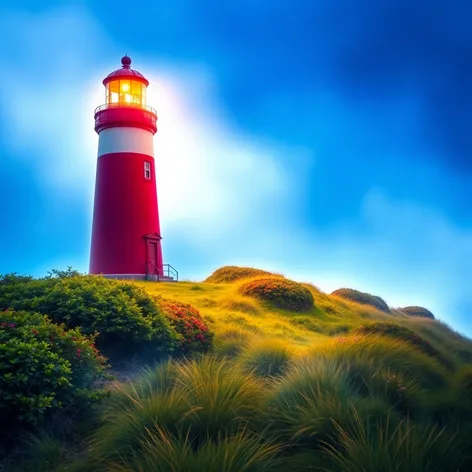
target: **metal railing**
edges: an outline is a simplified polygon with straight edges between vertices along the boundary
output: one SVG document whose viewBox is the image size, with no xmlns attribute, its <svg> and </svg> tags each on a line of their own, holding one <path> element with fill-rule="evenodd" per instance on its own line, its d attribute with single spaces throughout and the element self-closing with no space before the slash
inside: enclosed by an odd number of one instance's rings
<svg viewBox="0 0 472 472">
<path fill-rule="evenodd" d="M 159 281 L 161 277 L 165 277 L 174 278 L 177 283 L 178 281 L 178 272 L 174 267 L 169 264 L 163 264 L 163 268 L 162 270 L 154 264 L 152 262 L 148 261 L 148 274 L 155 275 L 157 275 L 157 281 Z M 152 274 L 149 269 L 149 265 L 155 269 L 156 273 Z"/>
<path fill-rule="evenodd" d="M 119 102 L 117 103 L 112 103 L 104 104 L 100 106 L 95 109 L 94 114 L 107 109 L 123 108 L 127 108 L 140 109 L 150 112 L 157 115 L 157 111 L 153 108 L 147 105 L 138 104 L 134 103 Z"/>
<path fill-rule="evenodd" d="M 174 267 L 169 264 L 164 264 L 163 267 L 164 275 L 166 275 L 165 273 L 167 269 L 167 276 L 174 278 L 178 283 L 178 272 Z"/>
</svg>

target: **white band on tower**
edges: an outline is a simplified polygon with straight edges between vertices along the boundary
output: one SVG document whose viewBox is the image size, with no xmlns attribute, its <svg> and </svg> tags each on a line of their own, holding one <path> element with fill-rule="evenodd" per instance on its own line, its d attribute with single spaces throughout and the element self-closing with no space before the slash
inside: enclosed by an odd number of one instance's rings
<svg viewBox="0 0 472 472">
<path fill-rule="evenodd" d="M 127 153 L 125 152 L 143 154 L 154 157 L 153 136 L 151 132 L 144 129 L 132 127 L 117 127 L 115 128 L 108 128 L 101 131 L 99 135 L 98 157 L 105 154 L 116 153 Z"/>
</svg>

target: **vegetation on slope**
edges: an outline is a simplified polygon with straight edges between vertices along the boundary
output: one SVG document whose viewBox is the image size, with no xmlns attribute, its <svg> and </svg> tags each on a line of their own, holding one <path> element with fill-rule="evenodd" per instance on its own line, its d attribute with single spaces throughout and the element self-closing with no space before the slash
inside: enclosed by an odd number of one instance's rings
<svg viewBox="0 0 472 472">
<path fill-rule="evenodd" d="M 171 356 L 134 373 L 133 381 L 115 381 L 106 385 L 109 395 L 85 407 L 78 403 L 58 410 L 37 428 L 22 431 L 19 451 L 5 451 L 4 464 L 11 472 L 68 471 L 244 471 L 352 471 L 401 472 L 405 471 L 444 472 L 469 471 L 472 467 L 472 407 L 470 402 L 472 343 L 438 320 L 386 312 L 381 304 L 364 303 L 324 293 L 310 285 L 287 281 L 297 294 L 309 292 L 312 302 L 301 314 L 298 305 L 275 304 L 262 296 L 248 295 L 243 287 L 259 280 L 287 280 L 261 274 L 219 283 L 194 283 L 162 284 L 147 282 L 124 284 L 92 277 L 83 277 L 85 288 L 96 278 L 119 294 L 137 294 L 143 305 L 146 299 L 148 313 L 155 312 L 166 319 L 176 346 L 165 353 Z M 41 299 L 41 282 L 46 287 L 59 281 L 38 282 L 28 278 L 15 278 L 20 297 L 11 296 L 12 279 L 6 282 L 0 279 L 0 303 L 23 303 L 33 308 L 32 299 Z M 202 343 L 199 335 L 214 333 L 214 342 Z M 65 297 L 73 290 L 61 282 Z M 95 298 L 90 295 L 92 310 L 98 305 Z M 81 320 L 87 320 L 85 300 Z M 0 334 L 13 342 L 5 328 Z M 113 297 L 103 303 L 105 312 Z M 154 319 L 142 310 L 143 319 Z M 75 306 L 65 303 L 69 311 Z M 61 320 L 68 316 L 64 309 Z M 137 311 L 130 311 L 133 320 Z"/>
<path fill-rule="evenodd" d="M 360 304 L 370 305 L 378 310 L 388 313 L 390 313 L 390 309 L 385 301 L 381 298 L 367 293 L 361 292 L 357 290 L 346 288 L 341 288 L 332 292 L 331 295 L 337 296 Z"/>
<path fill-rule="evenodd" d="M 267 302 L 278 308 L 299 312 L 307 311 L 314 307 L 314 301 L 312 293 L 305 287 L 298 283 L 282 278 L 256 278 L 240 286 L 240 294 L 256 298 L 263 302 Z"/>
<path fill-rule="evenodd" d="M 203 281 L 206 283 L 231 283 L 239 280 L 257 277 L 270 276 L 278 276 L 282 277 L 281 275 L 254 268 L 233 266 L 225 266 L 218 269 L 214 272 L 206 279 Z"/>
<path fill-rule="evenodd" d="M 432 312 L 428 310 L 425 308 L 417 306 L 409 306 L 402 308 L 398 308 L 398 310 L 409 316 L 413 316 L 424 317 L 428 318 L 433 319 L 435 318 Z"/>
<path fill-rule="evenodd" d="M 376 334 L 386 336 L 404 341 L 405 343 L 410 344 L 426 354 L 434 357 L 439 356 L 438 351 L 434 348 L 430 342 L 426 340 L 421 336 L 410 329 L 394 323 L 388 322 L 378 322 L 376 323 L 372 323 L 368 325 L 362 326 L 356 330 L 356 333 L 361 334 Z"/>
</svg>

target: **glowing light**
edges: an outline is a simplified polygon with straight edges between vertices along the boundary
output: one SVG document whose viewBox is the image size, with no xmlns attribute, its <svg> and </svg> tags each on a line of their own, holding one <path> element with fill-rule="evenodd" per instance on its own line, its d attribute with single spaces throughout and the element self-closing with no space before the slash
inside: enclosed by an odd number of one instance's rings
<svg viewBox="0 0 472 472">
<path fill-rule="evenodd" d="M 130 88 L 129 84 L 125 83 L 124 82 L 121 86 L 122 91 L 125 92 L 129 91 L 129 87 Z"/>
</svg>

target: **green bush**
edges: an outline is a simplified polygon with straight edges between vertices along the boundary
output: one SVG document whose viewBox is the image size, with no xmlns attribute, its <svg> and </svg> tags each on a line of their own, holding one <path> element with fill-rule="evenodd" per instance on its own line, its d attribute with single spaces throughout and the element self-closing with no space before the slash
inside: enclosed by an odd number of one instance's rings
<svg viewBox="0 0 472 472">
<path fill-rule="evenodd" d="M 426 318 L 435 319 L 433 313 L 425 308 L 417 306 L 409 306 L 402 308 L 398 308 L 398 310 L 405 314 L 412 316 L 424 317 Z"/>
<path fill-rule="evenodd" d="M 314 307 L 314 299 L 312 293 L 307 288 L 300 284 L 283 278 L 262 278 L 250 281 L 244 284 L 240 288 L 241 294 L 247 296 L 254 297 L 260 300 L 268 302 L 276 307 L 299 312 L 308 311 Z"/>
<path fill-rule="evenodd" d="M 179 352 L 184 354 L 192 352 L 206 352 L 212 348 L 214 335 L 209 329 L 197 309 L 188 304 L 163 298 L 159 298 L 157 302 L 162 312 L 169 320 L 171 325 L 179 335 L 178 344 L 177 348 Z"/>
<path fill-rule="evenodd" d="M 278 276 L 278 274 L 273 274 L 269 272 L 263 270 L 252 268 L 247 267 L 229 266 L 224 266 L 215 271 L 215 272 L 204 281 L 206 283 L 229 283 L 248 278 L 252 278 L 260 276 Z"/>
<path fill-rule="evenodd" d="M 96 380 L 103 377 L 106 361 L 94 346 L 94 338 L 83 335 L 79 329 L 66 329 L 51 322 L 46 316 L 24 312 L 5 311 L 0 313 L 0 416 L 2 423 L 14 423 L 18 420 L 27 423 L 37 424 L 47 411 L 74 403 L 79 399 L 93 398 L 92 393 L 89 389 Z"/>
<path fill-rule="evenodd" d="M 356 303 L 362 304 L 369 305 L 383 312 L 390 313 L 390 309 L 386 303 L 382 298 L 370 294 L 347 288 L 339 288 L 330 294 L 338 297 L 349 300 Z"/>
<path fill-rule="evenodd" d="M 166 317 L 161 312 L 152 297 L 139 287 L 133 284 L 112 280 L 97 276 L 83 276 L 66 273 L 66 276 L 57 276 L 25 281 L 11 276 L 4 277 L 0 282 L 0 307 L 46 314 L 56 323 L 65 323 L 68 328 L 80 327 L 84 334 L 93 334 L 98 332 L 97 344 L 102 350 L 118 352 L 126 347 L 126 353 L 147 349 L 153 352 L 170 352 L 177 346 L 177 334 Z"/>
</svg>

